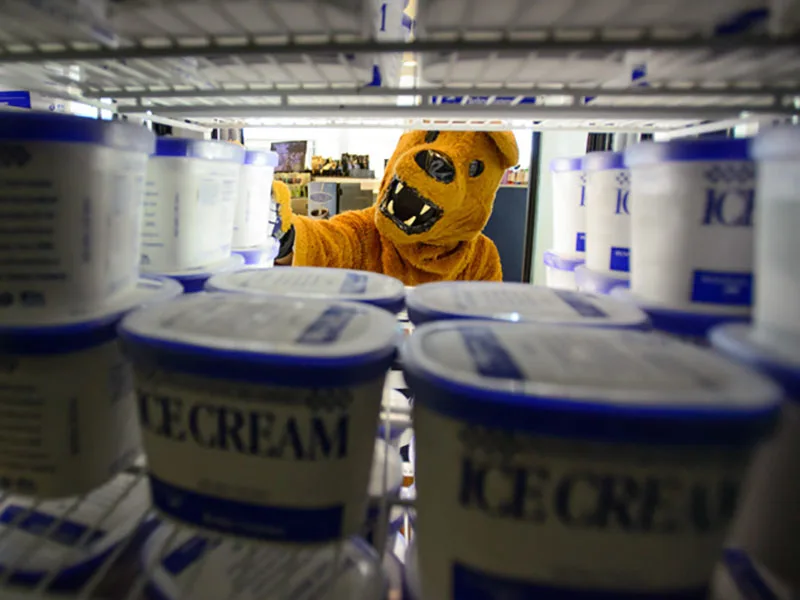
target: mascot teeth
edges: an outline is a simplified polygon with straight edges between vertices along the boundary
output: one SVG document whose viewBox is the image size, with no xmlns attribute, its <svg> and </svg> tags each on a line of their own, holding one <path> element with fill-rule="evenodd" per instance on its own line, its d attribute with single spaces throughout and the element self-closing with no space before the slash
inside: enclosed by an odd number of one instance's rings
<svg viewBox="0 0 800 600">
<path fill-rule="evenodd" d="M 399 178 L 395 178 L 388 188 L 380 209 L 383 214 L 394 222 L 396 226 L 410 235 L 427 232 L 442 216 L 442 209 L 419 193 L 416 189 L 403 182 Z"/>
<path fill-rule="evenodd" d="M 398 182 L 395 189 L 395 193 L 398 193 L 403 189 L 404 185 L 402 182 L 398 181 Z"/>
<path fill-rule="evenodd" d="M 413 225 L 416 219 L 416 217 L 412 217 L 407 220 L 404 221 L 404 224 L 408 226 L 409 226 Z"/>
<path fill-rule="evenodd" d="M 388 213 L 394 214 L 394 202 L 390 200 L 388 204 L 387 209 L 390 212 Z"/>
<path fill-rule="evenodd" d="M 423 215 L 430 210 L 430 206 L 426 204 L 423 207 L 421 210 L 420 215 Z"/>
</svg>

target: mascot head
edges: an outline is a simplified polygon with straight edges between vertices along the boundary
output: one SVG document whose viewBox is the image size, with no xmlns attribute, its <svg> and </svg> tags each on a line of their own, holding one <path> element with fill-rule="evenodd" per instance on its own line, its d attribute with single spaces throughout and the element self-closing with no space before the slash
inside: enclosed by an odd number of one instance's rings
<svg viewBox="0 0 800 600">
<path fill-rule="evenodd" d="M 381 186 L 375 219 L 379 232 L 397 245 L 420 243 L 435 245 L 447 245 L 475 238 L 482 231 L 491 213 L 496 192 L 504 171 L 518 162 L 518 148 L 512 132 L 434 131 L 412 131 L 402 136 L 394 153 L 388 163 Z"/>
</svg>

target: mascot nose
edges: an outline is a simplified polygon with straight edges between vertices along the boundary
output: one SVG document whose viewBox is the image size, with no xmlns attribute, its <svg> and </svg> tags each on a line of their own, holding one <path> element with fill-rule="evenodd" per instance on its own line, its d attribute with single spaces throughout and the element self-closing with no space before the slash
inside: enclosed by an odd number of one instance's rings
<svg viewBox="0 0 800 600">
<path fill-rule="evenodd" d="M 455 167 L 449 158 L 443 154 L 433 150 L 425 150 L 415 154 L 415 161 L 419 167 L 423 169 L 427 174 L 438 182 L 447 184 L 452 182 L 455 177 Z"/>
</svg>

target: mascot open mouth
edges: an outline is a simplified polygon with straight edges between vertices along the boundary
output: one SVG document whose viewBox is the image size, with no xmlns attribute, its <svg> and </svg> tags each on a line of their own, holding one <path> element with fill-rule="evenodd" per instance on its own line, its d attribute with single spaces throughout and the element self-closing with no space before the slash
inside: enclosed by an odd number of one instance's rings
<svg viewBox="0 0 800 600">
<path fill-rule="evenodd" d="M 392 181 L 380 205 L 380 209 L 383 215 L 392 220 L 397 227 L 409 235 L 419 234 L 429 231 L 433 226 L 443 215 L 443 210 L 437 205 L 423 196 L 416 190 L 395 177 Z"/>
</svg>

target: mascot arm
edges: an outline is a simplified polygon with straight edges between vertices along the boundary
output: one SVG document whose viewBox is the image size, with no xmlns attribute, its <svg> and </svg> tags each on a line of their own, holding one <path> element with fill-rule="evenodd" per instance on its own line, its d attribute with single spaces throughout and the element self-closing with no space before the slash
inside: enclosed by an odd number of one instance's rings
<svg viewBox="0 0 800 600">
<path fill-rule="evenodd" d="M 492 240 L 482 234 L 476 241 L 478 245 L 467 279 L 479 281 L 502 281 L 503 277 L 500 257 L 496 247 Z"/>
<path fill-rule="evenodd" d="M 278 207 L 280 225 L 276 234 L 281 242 L 281 250 L 275 263 L 299 266 L 313 266 L 360 269 L 364 260 L 364 245 L 370 237 L 369 230 L 374 228 L 371 211 L 350 211 L 334 217 L 329 221 L 309 219 L 292 213 L 290 203 L 290 193 L 288 187 L 281 182 L 275 181 L 273 185 L 273 194 Z"/>
</svg>

